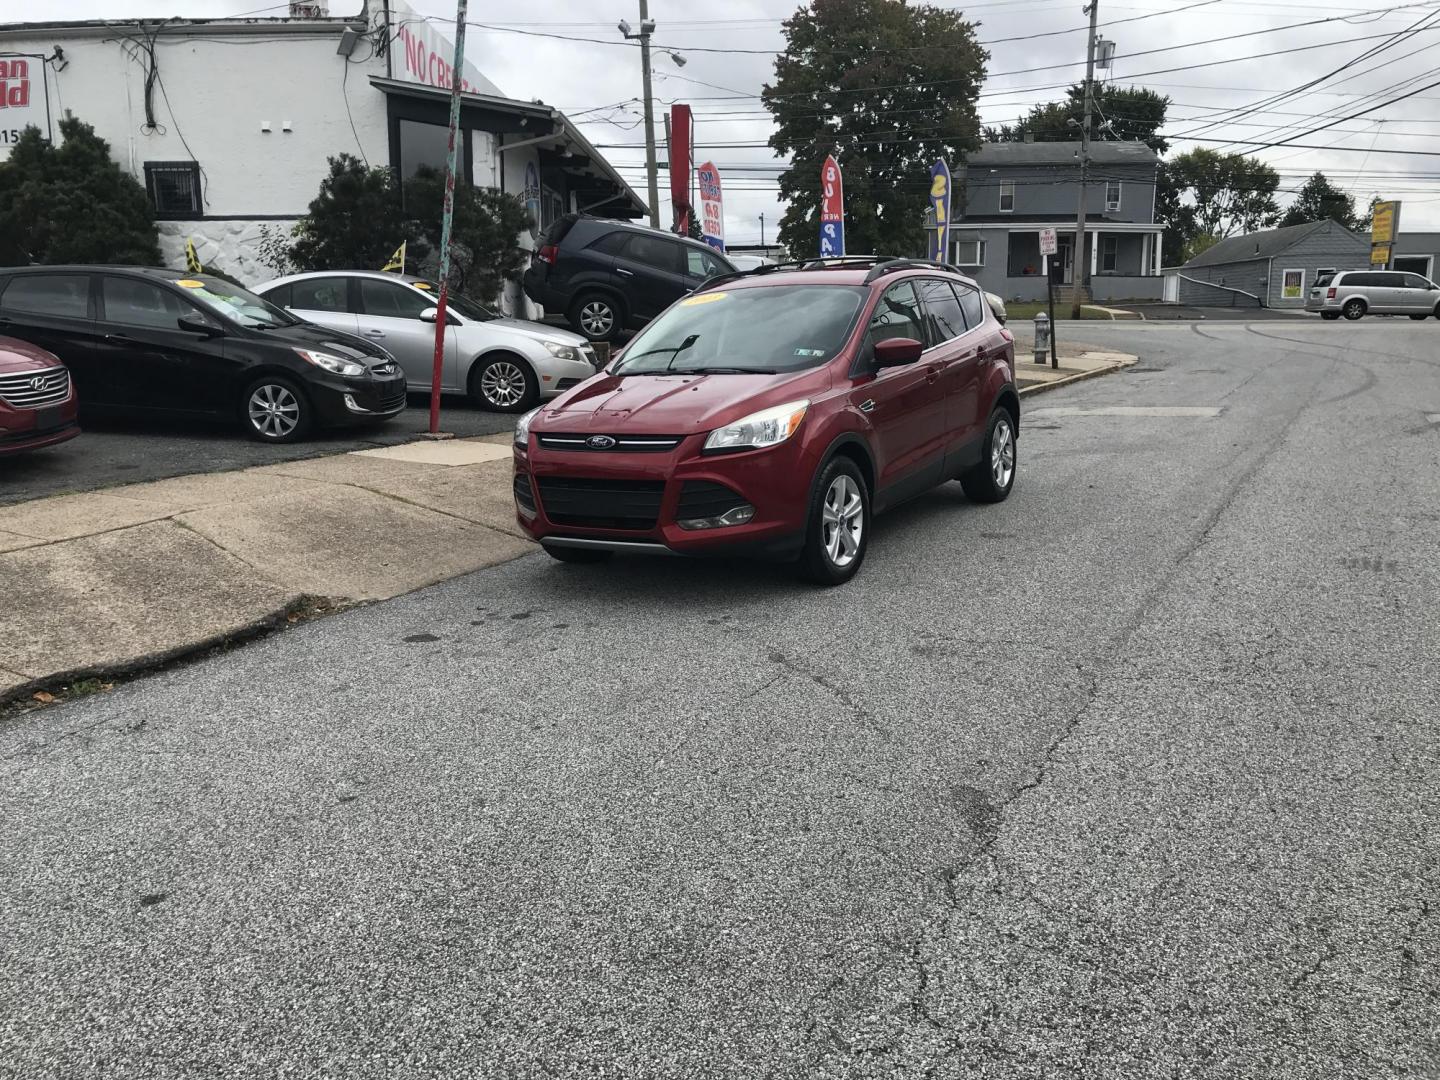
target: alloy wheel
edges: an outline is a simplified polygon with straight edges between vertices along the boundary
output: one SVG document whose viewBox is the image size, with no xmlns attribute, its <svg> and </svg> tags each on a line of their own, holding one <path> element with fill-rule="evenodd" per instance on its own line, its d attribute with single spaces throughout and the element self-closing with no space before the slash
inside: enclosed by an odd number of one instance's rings
<svg viewBox="0 0 1440 1080">
<path fill-rule="evenodd" d="M 482 373 L 480 381 L 481 393 L 489 404 L 502 408 L 511 408 L 518 404 L 524 397 L 527 391 L 527 381 L 524 372 L 515 364 L 509 361 L 497 360 L 488 365 Z"/>
<path fill-rule="evenodd" d="M 249 420 L 258 432 L 270 439 L 282 439 L 293 433 L 300 421 L 300 404 L 295 395 L 286 386 L 274 384 L 263 384 L 254 389 L 248 403 Z"/>
<path fill-rule="evenodd" d="M 858 555 L 864 524 L 864 504 L 859 487 L 851 476 L 842 473 L 834 479 L 827 490 L 822 506 L 822 523 L 824 548 L 831 563 L 839 569 L 850 565 Z"/>
<path fill-rule="evenodd" d="M 600 300 L 591 300 L 582 306 L 580 317 L 582 326 L 587 335 L 597 337 L 607 336 L 612 330 L 614 325 L 614 314 L 609 304 Z"/>
<path fill-rule="evenodd" d="M 996 488 L 1002 491 L 1007 489 L 1013 476 L 1015 465 L 1015 443 L 1009 419 L 1001 418 L 996 424 L 992 435 L 991 446 L 991 471 Z"/>
</svg>

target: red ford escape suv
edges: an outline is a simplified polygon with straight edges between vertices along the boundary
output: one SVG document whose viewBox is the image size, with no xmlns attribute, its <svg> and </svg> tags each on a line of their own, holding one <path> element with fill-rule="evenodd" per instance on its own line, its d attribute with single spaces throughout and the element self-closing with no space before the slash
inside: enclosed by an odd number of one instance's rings
<svg viewBox="0 0 1440 1080">
<path fill-rule="evenodd" d="M 55 355 L 26 342 L 0 336 L 0 456 L 54 445 L 75 437 L 80 431 L 77 422 L 77 401 L 68 370 Z"/>
<path fill-rule="evenodd" d="M 604 371 L 520 419 L 515 434 L 514 491 L 519 521 L 557 560 L 595 562 L 619 550 L 794 559 L 807 576 L 825 585 L 845 582 L 857 572 L 865 556 L 872 515 L 949 479 L 959 479 L 970 498 L 987 503 L 1004 500 L 1014 486 L 1019 415 L 1012 335 L 998 323 L 976 284 L 947 265 L 906 259 L 851 258 L 767 266 L 710 280 L 649 324 Z"/>
</svg>

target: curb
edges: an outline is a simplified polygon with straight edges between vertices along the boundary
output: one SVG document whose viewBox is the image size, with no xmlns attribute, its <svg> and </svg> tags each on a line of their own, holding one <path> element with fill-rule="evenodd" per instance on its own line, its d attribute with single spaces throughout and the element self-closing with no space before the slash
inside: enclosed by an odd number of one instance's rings
<svg viewBox="0 0 1440 1080">
<path fill-rule="evenodd" d="M 281 606 L 228 632 L 112 665 L 87 666 L 41 676 L 0 693 L 0 723 L 20 712 L 31 711 L 20 704 L 37 692 L 61 688 L 85 680 L 120 682 L 198 659 L 207 654 L 223 651 L 266 637 L 295 625 L 340 612 L 360 605 L 354 602 L 335 598 L 301 595 L 291 599 Z M 66 701 L 65 695 L 56 694 L 56 705 Z M 34 708 L 45 708 L 46 704 L 36 703 Z"/>
<path fill-rule="evenodd" d="M 1073 374 L 1062 379 L 1022 386 L 1018 389 L 1018 393 L 1023 396 L 1052 390 L 1085 380 L 1115 373 L 1138 362 L 1138 358 L 1133 358 L 1124 362 L 1118 362 L 1110 366 Z"/>
</svg>

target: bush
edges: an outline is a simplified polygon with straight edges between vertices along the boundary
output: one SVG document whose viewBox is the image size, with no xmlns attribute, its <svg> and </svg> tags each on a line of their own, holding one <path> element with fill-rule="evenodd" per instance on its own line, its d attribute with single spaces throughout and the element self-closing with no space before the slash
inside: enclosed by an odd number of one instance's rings
<svg viewBox="0 0 1440 1080">
<path fill-rule="evenodd" d="M 0 164 L 0 265 L 75 263 L 112 263 L 159 266 L 161 259 L 153 212 L 143 186 L 111 159 L 109 144 L 97 136 L 92 127 L 73 117 L 59 122 L 63 142 L 58 147 L 46 141 L 37 127 L 27 127 L 13 147 L 9 160 Z"/>
</svg>

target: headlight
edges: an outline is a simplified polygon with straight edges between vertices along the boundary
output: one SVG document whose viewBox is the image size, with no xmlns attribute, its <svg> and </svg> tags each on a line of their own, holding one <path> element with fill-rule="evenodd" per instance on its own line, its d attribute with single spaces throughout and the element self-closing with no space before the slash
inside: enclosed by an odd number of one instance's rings
<svg viewBox="0 0 1440 1080">
<path fill-rule="evenodd" d="M 584 360 L 578 348 L 548 341 L 543 342 L 546 349 L 555 357 L 563 360 L 579 361 Z"/>
<path fill-rule="evenodd" d="M 730 425 L 712 431 L 704 444 L 704 451 L 753 449 L 774 446 L 788 439 L 798 428 L 808 410 L 809 400 L 800 400 L 752 414 Z"/>
<path fill-rule="evenodd" d="M 542 408 L 535 408 L 521 416 L 516 423 L 514 438 L 515 446 L 527 447 L 530 427 L 533 420 L 540 412 Z"/>
<path fill-rule="evenodd" d="M 297 347 L 292 350 L 303 359 L 323 369 L 336 374 L 349 377 L 357 377 L 363 375 L 367 369 L 363 365 L 356 362 L 333 354 L 303 349 Z"/>
</svg>

